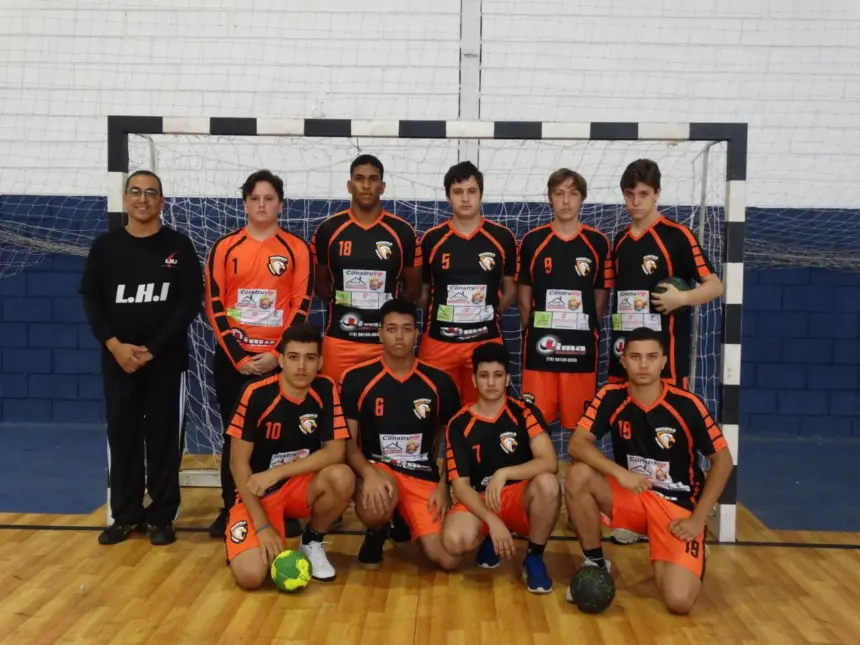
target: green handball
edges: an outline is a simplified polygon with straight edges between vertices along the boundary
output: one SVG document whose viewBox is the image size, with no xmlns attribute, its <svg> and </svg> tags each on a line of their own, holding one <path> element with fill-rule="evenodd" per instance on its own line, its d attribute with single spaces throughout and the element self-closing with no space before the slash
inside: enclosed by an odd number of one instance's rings
<svg viewBox="0 0 860 645">
<path fill-rule="evenodd" d="M 280 591 L 291 593 L 298 592 L 307 586 L 312 577 L 312 567 L 310 562 L 301 552 L 287 549 L 276 556 L 271 565 L 270 571 L 273 582 Z"/>
</svg>

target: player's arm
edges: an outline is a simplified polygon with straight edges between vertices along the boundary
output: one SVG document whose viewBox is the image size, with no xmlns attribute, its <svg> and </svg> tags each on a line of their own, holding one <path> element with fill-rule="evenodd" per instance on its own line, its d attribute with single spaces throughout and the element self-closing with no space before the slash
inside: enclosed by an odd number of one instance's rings
<svg viewBox="0 0 860 645">
<path fill-rule="evenodd" d="M 687 306 L 693 306 L 702 305 L 722 297 L 724 290 L 722 282 L 716 274 L 712 273 L 701 278 L 701 283 L 695 288 L 685 292 L 680 292 L 684 302 Z"/>
<path fill-rule="evenodd" d="M 518 273 L 519 259 L 517 248 L 516 240 L 510 231 L 506 231 L 503 241 L 503 246 L 505 253 L 505 259 L 503 271 L 502 286 L 502 295 L 500 301 L 500 313 L 506 311 L 517 299 L 517 288 L 515 279 Z"/>
<path fill-rule="evenodd" d="M 226 262 L 225 256 L 227 245 L 222 237 L 211 250 L 205 267 L 205 309 L 207 317 L 213 330 L 215 338 L 235 368 L 239 370 L 252 361 L 252 357 L 242 349 L 233 333 L 225 307 L 224 300 L 227 295 Z"/>
<path fill-rule="evenodd" d="M 259 407 L 254 399 L 252 386 L 246 386 L 237 405 L 230 423 L 227 429 L 227 433 L 231 438 L 230 468 L 240 498 L 247 508 L 254 527 L 258 530 L 268 522 L 258 496 L 250 490 L 248 485 L 253 475 L 250 462 L 254 447 L 258 429 L 254 420 L 258 418 L 260 413 Z"/>
<path fill-rule="evenodd" d="M 683 238 L 681 245 L 680 257 L 675 260 L 679 277 L 686 279 L 692 279 L 699 283 L 696 288 L 685 291 L 679 291 L 671 285 L 667 285 L 667 290 L 662 294 L 652 294 L 652 299 L 657 310 L 663 313 L 669 313 L 682 306 L 693 306 L 702 305 L 717 299 L 723 295 L 723 284 L 715 272 L 709 260 L 700 247 L 696 239 L 688 228 L 684 227 L 679 231 Z"/>
<path fill-rule="evenodd" d="M 293 324 L 307 322 L 309 316 L 314 288 L 314 274 L 312 270 L 312 260 L 309 248 L 305 242 L 298 238 L 292 238 L 293 243 L 292 248 L 294 259 L 292 287 L 290 297 L 289 310 L 285 318 L 285 328 Z"/>
<path fill-rule="evenodd" d="M 594 294 L 595 308 L 598 321 L 603 319 L 608 310 L 609 296 L 609 292 L 614 286 L 614 267 L 612 259 L 611 250 L 608 240 L 602 233 L 595 241 L 595 245 L 598 250 L 598 257 L 595 258 L 597 267 L 594 284 Z"/>
<path fill-rule="evenodd" d="M 531 314 L 532 309 L 533 289 L 531 275 L 531 263 L 532 253 L 529 235 L 525 237 L 522 241 L 518 249 L 518 269 L 516 277 L 518 307 L 523 325 L 527 325 Z"/>
<path fill-rule="evenodd" d="M 79 289 L 83 302 L 83 306 L 88 323 L 95 337 L 103 347 L 110 341 L 119 342 L 114 335 L 104 308 L 101 292 L 101 280 L 105 270 L 103 258 L 103 245 L 100 240 L 95 240 L 86 259 L 83 273 Z"/>
<path fill-rule="evenodd" d="M 315 293 L 321 300 L 327 303 L 331 300 L 331 277 L 328 265 L 328 250 L 330 241 L 330 237 L 328 220 L 323 220 L 317 228 L 312 237 L 310 250 L 312 263 L 314 268 L 314 276 L 313 280 Z"/>
<path fill-rule="evenodd" d="M 419 246 L 422 254 L 421 277 L 421 292 L 418 302 L 418 307 L 425 312 L 430 300 L 430 293 L 432 277 L 431 278 L 430 253 L 430 248 L 426 233 L 420 241 Z M 424 322 L 428 325 L 428 320 Z"/>
<path fill-rule="evenodd" d="M 414 231 L 410 226 L 408 231 L 403 231 L 400 235 L 404 265 L 403 263 L 402 278 L 403 286 L 402 297 L 409 302 L 418 302 L 422 296 L 423 258 L 421 246 Z"/>
<path fill-rule="evenodd" d="M 204 287 L 203 282 L 201 263 L 190 239 L 183 236 L 183 247 L 180 254 L 178 268 L 179 274 L 179 289 L 180 297 L 179 301 L 172 311 L 172 315 L 165 325 L 160 329 L 158 334 L 146 347 L 147 351 L 154 357 L 159 357 L 163 352 L 166 346 L 175 339 L 186 334 L 189 326 L 200 312 Z"/>
</svg>

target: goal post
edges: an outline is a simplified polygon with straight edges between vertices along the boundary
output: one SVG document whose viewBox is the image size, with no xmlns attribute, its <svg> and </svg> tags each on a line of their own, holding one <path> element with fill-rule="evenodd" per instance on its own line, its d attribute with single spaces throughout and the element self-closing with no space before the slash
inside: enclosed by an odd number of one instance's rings
<svg viewBox="0 0 860 645">
<path fill-rule="evenodd" d="M 320 220 L 344 206 L 346 174 L 323 189 L 322 200 L 300 193 L 313 184 L 317 193 L 326 182 L 311 181 L 320 147 L 331 146 L 340 169 L 347 150 L 377 154 L 376 147 L 400 145 L 398 158 L 417 169 L 415 178 L 405 178 L 394 163 L 385 159 L 386 177 L 409 187 L 397 203 L 413 215 L 420 235 L 421 223 L 446 217 L 444 196 L 424 188 L 429 167 L 434 185 L 440 186 L 447 165 L 472 152 L 489 185 L 491 174 L 504 174 L 503 188 L 490 200 L 485 186 L 485 214 L 510 226 L 519 240 L 527 229 L 550 218 L 545 195 L 547 172 L 563 165 L 582 172 L 589 183 L 589 197 L 583 211 L 609 238 L 626 221 L 617 185 L 625 163 L 649 155 L 661 165 L 665 183 L 688 166 L 702 163 L 702 179 L 692 174 L 683 201 L 668 206 L 671 216 L 689 225 L 711 256 L 725 287 L 722 300 L 697 312 L 697 367 L 694 388 L 702 395 L 726 438 L 733 458 L 733 470 L 709 528 L 720 543 L 736 541 L 737 484 L 746 191 L 747 131 L 746 123 L 679 123 L 422 120 L 289 119 L 213 117 L 185 118 L 117 115 L 107 118 L 107 216 L 110 229 L 124 225 L 123 190 L 129 172 L 143 167 L 162 173 L 157 160 L 186 165 L 183 186 L 164 176 L 167 201 L 181 197 L 188 203 L 165 206 L 165 222 L 184 228 L 180 216 L 193 210 L 195 245 L 202 256 L 214 233 L 242 217 L 235 190 L 251 171 L 265 166 L 284 177 L 297 222 L 286 206 L 282 224 L 291 223 L 306 240 Z M 212 356 L 205 343 L 209 324 L 200 316 L 191 332 L 198 378 L 188 386 L 189 396 L 201 398 L 191 406 L 214 458 L 220 433 L 219 417 L 207 402 L 207 362 Z M 182 153 L 160 153 L 162 143 L 154 143 L 156 153 L 132 164 L 132 138 L 195 143 Z M 237 142 L 231 154 L 237 155 L 261 147 L 250 159 L 217 160 L 215 152 L 191 152 L 207 142 Z M 217 472 L 211 463 L 182 472 L 183 485 L 220 485 Z M 218 195 L 207 205 L 200 205 L 201 181 L 219 181 L 229 176 L 229 196 Z M 519 339 L 519 317 L 510 311 L 504 317 L 505 339 L 514 346 Z M 211 211 L 218 222 L 199 224 Z M 438 143 L 447 146 L 438 154 L 431 152 Z M 592 204 L 593 185 L 597 188 L 598 204 Z M 303 174 L 296 189 L 293 177 Z M 717 202 L 708 204 L 707 193 Z M 717 156 L 724 166 L 717 169 Z"/>
</svg>

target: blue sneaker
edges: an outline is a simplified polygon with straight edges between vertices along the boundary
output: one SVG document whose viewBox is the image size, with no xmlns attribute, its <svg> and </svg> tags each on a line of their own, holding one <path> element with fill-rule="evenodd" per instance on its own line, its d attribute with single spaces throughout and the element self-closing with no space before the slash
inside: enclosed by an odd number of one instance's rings
<svg viewBox="0 0 860 645">
<path fill-rule="evenodd" d="M 526 582 L 528 591 L 537 594 L 546 594 L 551 592 L 553 587 L 552 579 L 550 577 L 546 565 L 542 556 L 537 554 L 527 555 L 523 563 L 523 580 Z"/>
<path fill-rule="evenodd" d="M 500 564 L 500 558 L 495 552 L 492 540 L 488 535 L 481 544 L 478 550 L 476 560 L 476 565 L 481 568 L 490 569 L 497 568 Z"/>
</svg>

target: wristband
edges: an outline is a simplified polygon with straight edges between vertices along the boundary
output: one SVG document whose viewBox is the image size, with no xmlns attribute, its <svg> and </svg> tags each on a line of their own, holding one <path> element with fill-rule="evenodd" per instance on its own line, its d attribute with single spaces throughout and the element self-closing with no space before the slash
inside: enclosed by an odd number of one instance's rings
<svg viewBox="0 0 860 645">
<path fill-rule="evenodd" d="M 270 523 L 266 522 L 261 526 L 256 528 L 256 530 L 257 534 L 261 533 L 264 529 L 271 527 Z"/>
</svg>

